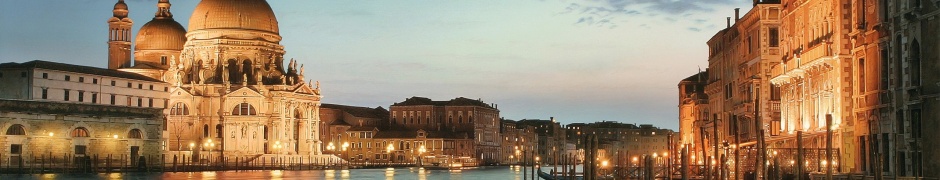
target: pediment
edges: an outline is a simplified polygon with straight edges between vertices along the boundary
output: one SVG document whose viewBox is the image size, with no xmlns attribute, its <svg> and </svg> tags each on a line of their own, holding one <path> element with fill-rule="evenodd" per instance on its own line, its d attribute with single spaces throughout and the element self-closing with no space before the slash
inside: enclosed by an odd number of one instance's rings
<svg viewBox="0 0 940 180">
<path fill-rule="evenodd" d="M 308 85 L 303 84 L 298 87 L 299 88 L 294 89 L 293 93 L 303 94 L 318 95 L 319 95 L 319 93 Z"/>
<path fill-rule="evenodd" d="M 227 94 L 226 97 L 263 97 L 265 96 L 256 90 L 248 87 L 242 87 Z"/>
<path fill-rule="evenodd" d="M 181 96 L 190 97 L 194 96 L 190 91 L 181 87 L 175 87 L 170 91 L 170 95 L 173 96 Z"/>
</svg>

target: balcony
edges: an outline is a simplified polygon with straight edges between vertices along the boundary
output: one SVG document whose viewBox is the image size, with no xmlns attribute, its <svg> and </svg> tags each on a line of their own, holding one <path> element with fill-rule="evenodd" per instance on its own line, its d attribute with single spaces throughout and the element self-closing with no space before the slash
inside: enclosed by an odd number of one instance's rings
<svg viewBox="0 0 940 180">
<path fill-rule="evenodd" d="M 822 43 L 820 44 L 816 44 L 805 51 L 797 57 L 792 57 L 780 64 L 774 67 L 771 71 L 773 77 L 770 82 L 777 85 L 786 84 L 793 78 L 803 77 L 809 69 L 823 67 L 831 67 L 837 61 L 833 56 L 833 51 L 829 48 L 828 43 Z"/>
<path fill-rule="evenodd" d="M 780 102 L 778 101 L 770 101 L 770 108 L 772 112 L 779 113 L 781 109 L 780 106 Z"/>
</svg>

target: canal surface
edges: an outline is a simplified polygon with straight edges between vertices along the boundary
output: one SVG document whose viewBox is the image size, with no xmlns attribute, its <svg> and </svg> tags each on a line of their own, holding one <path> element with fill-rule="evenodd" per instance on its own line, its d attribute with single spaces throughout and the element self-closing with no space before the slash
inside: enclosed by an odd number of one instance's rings
<svg viewBox="0 0 940 180">
<path fill-rule="evenodd" d="M 389 180 L 473 180 L 523 180 L 523 173 L 520 167 L 499 166 L 501 167 L 482 167 L 459 170 L 427 170 L 419 168 L 398 168 L 374 169 L 328 170 L 288 171 L 280 170 L 258 171 L 227 171 L 215 172 L 137 173 L 66 174 L 36 174 L 30 175 L 0 174 L 0 179 L 4 180 L 25 179 L 252 179 L 256 180 L 269 179 L 275 180 L 282 179 L 336 180 L 384 179 Z M 551 167 L 544 167 L 543 171 L 550 171 Z M 532 173 L 528 173 L 531 179 Z"/>
</svg>

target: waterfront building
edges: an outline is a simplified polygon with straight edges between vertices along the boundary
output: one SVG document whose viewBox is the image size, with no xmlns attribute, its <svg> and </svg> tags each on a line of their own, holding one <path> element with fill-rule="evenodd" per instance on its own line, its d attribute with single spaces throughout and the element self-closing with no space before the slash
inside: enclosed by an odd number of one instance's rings
<svg viewBox="0 0 940 180">
<path fill-rule="evenodd" d="M 371 138 L 378 130 L 387 130 L 389 112 L 381 107 L 372 108 L 323 103 L 320 108 L 319 115 L 321 122 L 319 133 L 323 143 L 321 148 L 328 154 L 341 154 L 343 144 L 356 144 L 360 138 Z M 363 152 L 364 154 L 369 155 L 376 152 Z M 358 137 L 352 138 L 353 133 Z M 365 146 L 370 148 L 370 145 Z"/>
<path fill-rule="evenodd" d="M 518 164 L 522 162 L 524 157 L 523 152 L 533 152 L 538 146 L 538 137 L 535 127 L 522 124 L 520 124 L 516 121 L 503 119 L 505 120 L 501 120 L 502 124 L 501 131 L 502 139 L 500 151 L 500 164 Z"/>
<path fill-rule="evenodd" d="M 466 133 L 473 141 L 471 149 L 476 149 L 472 157 L 477 158 L 481 163 L 488 164 L 498 163 L 500 136 L 499 110 L 493 105 L 486 104 L 481 101 L 461 97 L 446 101 L 434 101 L 428 98 L 420 97 L 412 97 L 390 106 L 391 118 L 389 129 L 414 131 L 421 130 L 432 132 Z M 463 142 L 455 139 L 454 142 Z"/>
<path fill-rule="evenodd" d="M 136 165 L 140 157 L 144 157 L 150 160 L 158 160 L 167 146 L 162 138 L 164 116 L 161 108 L 104 105 L 106 104 L 83 104 L 43 101 L 15 100 L 0 100 L 0 126 L 4 133 L 0 137 L 0 144 L 4 147 L 0 152 L 4 164 L 13 167 L 35 167 L 42 163 L 40 158 L 48 160 L 51 154 L 60 159 L 65 157 L 110 159 L 114 164 L 127 165 Z"/>
<path fill-rule="evenodd" d="M 703 90 L 707 84 L 708 74 L 707 72 L 700 72 L 684 79 L 678 84 L 679 92 L 679 133 L 678 140 L 681 147 L 688 147 L 691 154 L 696 154 L 691 157 L 703 157 L 703 146 L 710 144 L 709 142 L 704 142 L 706 139 L 704 135 L 708 118 L 708 97 Z M 698 161 L 693 158 L 692 161 L 694 165 Z"/>
<path fill-rule="evenodd" d="M 939 141 L 926 138 L 936 134 L 928 128 L 936 127 L 939 107 L 937 97 L 940 92 L 936 85 L 940 80 L 940 75 L 928 67 L 937 67 L 940 57 L 937 52 L 939 39 L 936 33 L 940 26 L 940 20 L 936 19 L 940 11 L 940 2 L 923 0 L 898 1 L 860 2 L 852 4 L 854 15 L 851 20 L 853 24 L 850 35 L 854 43 L 853 72 L 855 76 L 853 101 L 856 106 L 852 114 L 858 123 L 854 140 L 857 145 L 857 162 L 854 172 L 871 176 L 925 178 L 939 178 L 940 174 L 928 170 L 940 168 L 937 152 L 930 150 L 940 145 Z"/>
<path fill-rule="evenodd" d="M 564 128 L 560 124 L 553 116 L 549 120 L 529 119 L 523 119 L 518 121 L 517 125 L 525 125 L 534 127 L 538 138 L 537 155 L 542 162 L 553 162 L 557 153 L 562 151 L 565 147 L 566 139 L 567 135 Z"/>
<path fill-rule="evenodd" d="M 0 88 L 0 98 L 5 99 L 67 103 L 78 105 L 91 105 L 96 104 L 105 105 L 156 108 L 165 109 L 169 100 L 169 90 L 173 87 L 169 84 L 143 75 L 115 70 L 36 60 L 23 63 L 6 63 L 0 64 L 0 83 L 6 84 Z"/>
</svg>

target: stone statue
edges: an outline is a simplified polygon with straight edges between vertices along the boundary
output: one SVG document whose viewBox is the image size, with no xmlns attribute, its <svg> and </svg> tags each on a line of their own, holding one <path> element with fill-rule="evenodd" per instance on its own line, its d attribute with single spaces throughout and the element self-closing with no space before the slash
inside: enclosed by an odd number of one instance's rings
<svg viewBox="0 0 940 180">
<path fill-rule="evenodd" d="M 287 83 L 287 81 L 286 83 L 287 79 L 285 75 L 281 75 L 281 80 L 283 85 L 286 85 Z"/>
<path fill-rule="evenodd" d="M 176 86 L 181 86 L 182 80 L 182 74 L 181 76 L 182 72 L 180 71 L 176 71 L 176 73 L 174 73 L 175 82 Z"/>
<path fill-rule="evenodd" d="M 169 64 L 170 62 L 169 68 L 172 69 L 176 67 L 175 55 L 171 55 Z"/>
<path fill-rule="evenodd" d="M 230 74 L 228 68 L 226 66 L 222 66 L 222 80 L 224 84 L 228 84 L 229 82 L 229 78 Z"/>
<path fill-rule="evenodd" d="M 320 85 L 319 81 L 316 81 L 316 88 L 314 89 L 319 90 L 320 89 Z"/>
<path fill-rule="evenodd" d="M 263 76 L 261 72 L 260 73 L 260 69 L 257 69 L 255 72 L 256 77 L 255 81 L 257 85 L 262 85 Z"/>
<path fill-rule="evenodd" d="M 204 84 L 205 82 L 205 70 L 204 68 L 200 68 L 198 72 L 199 80 L 199 84 Z"/>
<path fill-rule="evenodd" d="M 247 77 L 247 74 L 243 73 L 243 79 L 242 83 L 243 87 L 245 84 L 246 86 L 248 81 Z"/>
<path fill-rule="evenodd" d="M 302 63 L 299 71 L 299 75 L 303 76 L 304 74 L 304 66 Z"/>
</svg>

